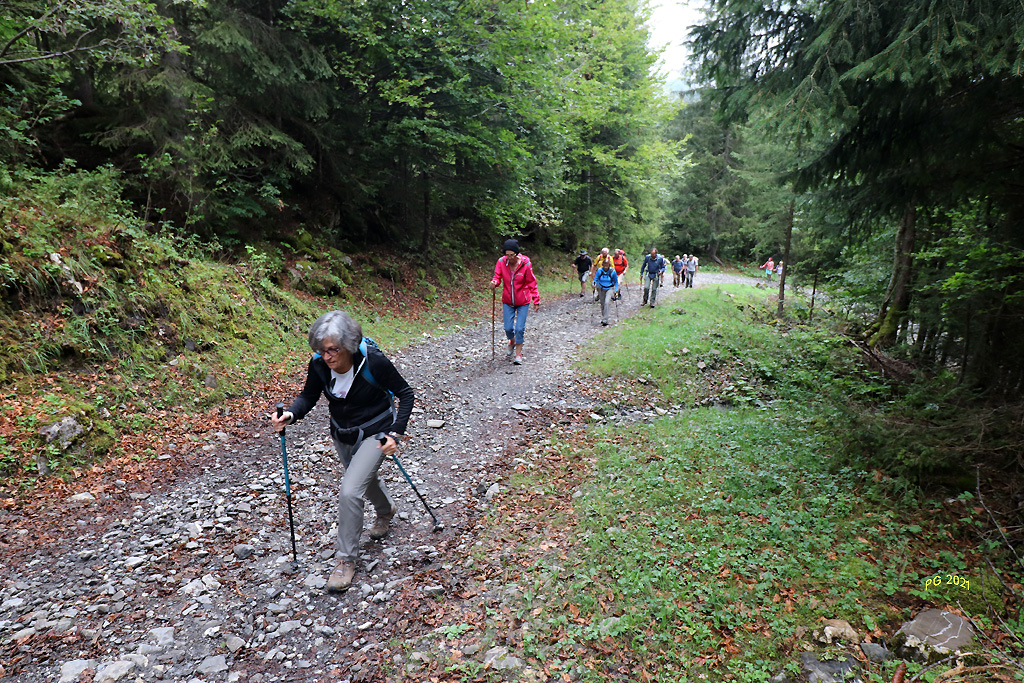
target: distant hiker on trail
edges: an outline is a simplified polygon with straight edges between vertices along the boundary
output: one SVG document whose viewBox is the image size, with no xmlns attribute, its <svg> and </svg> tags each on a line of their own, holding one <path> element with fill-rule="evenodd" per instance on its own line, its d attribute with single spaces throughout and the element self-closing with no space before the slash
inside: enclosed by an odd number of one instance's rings
<svg viewBox="0 0 1024 683">
<path fill-rule="evenodd" d="M 395 503 L 377 472 L 384 459 L 398 450 L 397 442 L 405 431 L 414 403 L 414 392 L 385 355 L 372 343 L 363 338 L 361 325 L 343 311 L 331 311 L 318 318 L 309 329 L 308 342 L 315 355 L 309 362 L 304 388 L 281 416 L 272 415 L 272 424 L 278 432 L 307 415 L 322 395 L 328 399 L 330 433 L 336 450 L 345 467 L 340 486 L 337 522 L 337 564 L 327 583 L 327 591 L 342 592 L 351 586 L 359 556 L 359 540 L 363 527 L 364 502 L 368 500 L 376 511 L 376 520 L 369 533 L 371 538 L 382 539 L 389 531 L 396 509 Z M 376 435 L 387 434 L 385 444 L 381 444 Z M 396 416 L 392 395 L 399 397 Z"/>
<path fill-rule="evenodd" d="M 766 278 L 770 281 L 772 280 L 772 276 L 775 266 L 775 264 L 772 257 L 769 257 L 768 259 L 761 267 L 764 271 Z"/>
<path fill-rule="evenodd" d="M 606 246 L 601 251 L 595 259 L 591 273 L 591 281 L 596 275 L 598 270 L 602 268 L 607 264 L 609 267 L 613 265 L 613 261 L 609 250 Z M 598 292 L 595 286 L 594 291 L 594 300 L 598 301 Z"/>
<path fill-rule="evenodd" d="M 621 283 L 625 285 L 626 281 L 624 277 L 625 272 L 628 270 L 628 260 L 623 249 L 616 249 L 614 252 L 613 263 L 616 273 Z M 613 297 L 616 300 L 621 298 L 621 292 L 617 291 Z"/>
<path fill-rule="evenodd" d="M 784 265 L 784 261 L 779 261 L 777 265 L 776 266 L 776 273 L 779 277 L 781 281 Z"/>
<path fill-rule="evenodd" d="M 531 301 L 536 311 L 539 307 L 540 301 L 536 280 L 529 257 L 521 254 L 517 240 L 509 239 L 504 244 L 504 255 L 497 260 L 491 284 L 495 288 L 503 284 L 503 292 L 502 296 L 504 329 L 508 340 L 508 350 L 506 356 L 519 366 L 524 362 L 523 350 L 525 327 Z"/>
<path fill-rule="evenodd" d="M 664 258 L 658 254 L 656 248 L 652 248 L 649 253 L 645 258 L 640 270 L 640 275 L 643 286 L 643 299 L 641 303 L 641 307 L 647 304 L 649 299 L 651 308 L 655 307 L 658 286 L 666 268 L 666 262 Z M 647 278 L 644 277 L 646 271 Z"/>
<path fill-rule="evenodd" d="M 585 284 L 588 278 L 593 262 L 587 253 L 586 249 L 581 249 L 578 256 L 573 263 L 577 270 L 577 278 L 581 284 L 580 297 L 584 297 L 585 293 Z"/>
<path fill-rule="evenodd" d="M 672 262 L 673 276 L 673 286 L 678 287 L 683 277 L 683 273 L 685 266 L 684 260 L 678 255 L 676 255 Z"/>
<path fill-rule="evenodd" d="M 694 255 L 689 255 L 685 262 L 685 268 L 684 272 L 685 286 L 687 288 L 693 288 L 693 279 L 698 267 L 698 258 Z"/>
<path fill-rule="evenodd" d="M 617 294 L 619 289 L 619 280 L 612 263 L 609 259 L 604 262 L 602 267 L 598 268 L 594 277 L 593 283 L 600 297 L 602 312 L 602 326 L 608 326 L 610 303 L 613 292 Z"/>
</svg>

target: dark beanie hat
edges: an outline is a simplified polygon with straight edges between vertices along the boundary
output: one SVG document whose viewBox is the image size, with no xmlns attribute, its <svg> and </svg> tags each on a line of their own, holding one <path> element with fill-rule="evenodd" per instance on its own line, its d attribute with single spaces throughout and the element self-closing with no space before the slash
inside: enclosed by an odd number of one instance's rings
<svg viewBox="0 0 1024 683">
<path fill-rule="evenodd" d="M 520 253 L 520 249 L 518 243 L 515 239 L 510 239 L 505 241 L 503 251 L 512 251 L 517 254 Z"/>
</svg>

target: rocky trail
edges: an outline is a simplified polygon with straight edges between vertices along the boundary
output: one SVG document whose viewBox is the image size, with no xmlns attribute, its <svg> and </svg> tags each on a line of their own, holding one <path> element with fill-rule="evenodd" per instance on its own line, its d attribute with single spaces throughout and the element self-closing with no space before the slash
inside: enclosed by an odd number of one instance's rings
<svg viewBox="0 0 1024 683">
<path fill-rule="evenodd" d="M 501 322 L 497 323 L 497 348 L 492 361 L 490 321 L 458 330 L 439 329 L 435 336 L 390 356 L 417 393 L 417 405 L 399 459 L 446 528 L 434 534 L 432 520 L 395 465 L 387 460 L 381 471 L 400 508 L 392 533 L 381 542 L 363 536 L 362 559 L 352 589 L 338 596 L 323 589 L 332 567 L 338 463 L 326 429 L 326 411 L 322 402 L 306 419 L 288 429 L 287 444 L 299 562 L 292 563 L 280 444 L 265 415 L 237 417 L 235 429 L 198 444 L 183 442 L 150 463 L 145 490 L 123 481 L 97 495 L 85 491 L 48 505 L 36 518 L 8 511 L 0 526 L 0 679 L 22 682 L 203 681 L 301 681 L 386 680 L 385 671 L 402 671 L 411 664 L 390 651 L 389 643 L 431 630 L 423 620 L 440 600 L 458 600 L 465 559 L 476 542 L 477 522 L 520 455 L 554 425 L 586 425 L 591 405 L 577 389 L 571 368 L 579 346 L 601 330 L 598 305 L 568 293 L 529 314 L 524 365 L 514 366 L 504 358 Z M 619 318 L 650 313 L 640 307 L 636 281 L 616 312 Z M 740 276 L 699 273 L 694 285 L 757 281 Z M 669 284 L 661 292 L 665 305 L 687 294 Z M 292 386 L 266 402 L 288 401 Z M 369 509 L 364 525 L 374 522 Z"/>
</svg>

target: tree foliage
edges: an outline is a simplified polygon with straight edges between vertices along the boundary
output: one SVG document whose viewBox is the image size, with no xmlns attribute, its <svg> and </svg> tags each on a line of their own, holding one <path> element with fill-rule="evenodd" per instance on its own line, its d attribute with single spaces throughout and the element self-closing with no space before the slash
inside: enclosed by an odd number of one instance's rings
<svg viewBox="0 0 1024 683">
<path fill-rule="evenodd" d="M 389 240 L 414 250 L 442 243 L 490 247 L 499 233 L 532 233 L 551 242 L 570 243 L 589 230 L 594 238 L 640 230 L 653 233 L 660 216 L 656 185 L 650 179 L 672 162 L 657 129 L 669 111 L 650 68 L 655 58 L 646 48 L 645 7 L 634 0 L 608 0 L 582 5 L 561 0 L 365 1 L 354 4 L 312 0 L 221 0 L 144 3 L 18 0 L 0 18 L 0 83 L 9 94 L 0 113 L 7 159 L 16 156 L 16 148 L 35 148 L 39 163 L 56 164 L 69 156 L 88 166 L 110 162 L 129 173 L 135 198 L 151 218 L 230 240 L 299 224 L 324 232 L 339 243 Z"/>
<path fill-rule="evenodd" d="M 1022 195 L 1024 86 L 1024 5 L 1009 0 L 902 2 L 891 0 L 841 0 L 829 3 L 734 0 L 713 0 L 708 21 L 692 33 L 700 77 L 714 87 L 723 112 L 732 122 L 753 118 L 774 135 L 796 144 L 811 141 L 817 151 L 796 165 L 789 175 L 798 190 L 816 190 L 822 200 L 843 208 L 848 222 L 895 228 L 889 285 L 880 298 L 878 318 L 867 334 L 872 344 L 887 345 L 928 336 L 920 297 L 935 286 L 926 273 L 940 274 L 945 292 L 1000 277 L 976 261 L 961 260 L 935 272 L 932 253 L 938 245 L 950 245 L 951 225 L 974 221 L 971 231 L 999 235 L 1002 246 L 1011 252 L 1021 248 Z M 992 369 L 992 347 L 981 346 L 950 310 L 937 310 L 940 344 L 956 351 L 932 356 L 949 364 L 954 357 L 966 376 L 983 385 L 1018 391 L 1020 380 L 1007 385 Z M 1015 330 L 1022 310 L 1014 305 L 1018 283 L 993 280 L 983 291 L 999 290 L 1006 305 L 973 313 L 983 319 L 984 339 L 996 339 Z"/>
</svg>

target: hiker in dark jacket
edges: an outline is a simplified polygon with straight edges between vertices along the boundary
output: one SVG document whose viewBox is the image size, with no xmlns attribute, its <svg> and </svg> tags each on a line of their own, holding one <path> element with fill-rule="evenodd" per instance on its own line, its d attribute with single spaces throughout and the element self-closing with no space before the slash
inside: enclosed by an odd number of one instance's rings
<svg viewBox="0 0 1024 683">
<path fill-rule="evenodd" d="M 666 268 L 666 261 L 663 257 L 659 255 L 656 248 L 652 248 L 644 260 L 640 270 L 640 275 L 643 287 L 643 299 L 640 306 L 647 305 L 649 299 L 651 308 L 655 307 L 657 295 L 657 291 Z"/>
<path fill-rule="evenodd" d="M 303 418 L 324 395 L 328 401 L 331 437 L 345 468 L 339 495 L 337 550 L 338 562 L 327 583 L 327 590 L 334 592 L 344 591 L 352 584 L 359 552 L 359 538 L 362 531 L 364 500 L 369 500 L 376 512 L 376 521 L 369 534 L 374 539 L 383 538 L 389 531 L 396 509 L 394 501 L 377 473 L 385 457 L 397 452 L 397 441 L 405 431 L 414 404 L 414 392 L 385 355 L 373 344 L 364 342 L 361 326 L 344 311 L 330 311 L 316 320 L 309 331 L 308 342 L 315 354 L 309 363 L 304 388 L 281 417 L 273 416 L 272 421 L 277 431 Z M 376 437 L 380 432 L 388 435 L 383 446 Z M 399 397 L 396 416 L 392 395 Z"/>
</svg>

